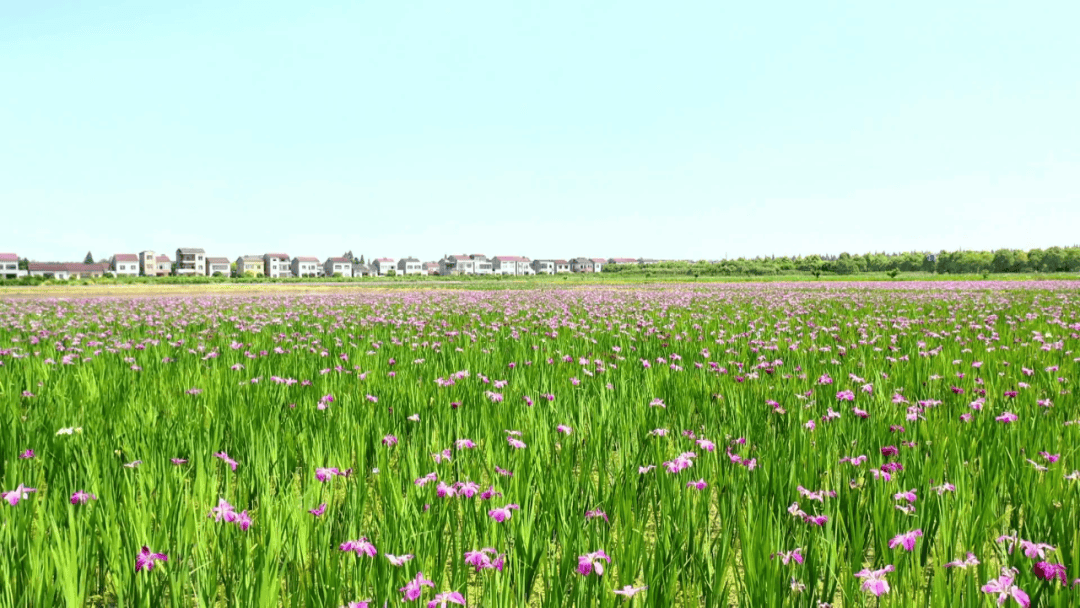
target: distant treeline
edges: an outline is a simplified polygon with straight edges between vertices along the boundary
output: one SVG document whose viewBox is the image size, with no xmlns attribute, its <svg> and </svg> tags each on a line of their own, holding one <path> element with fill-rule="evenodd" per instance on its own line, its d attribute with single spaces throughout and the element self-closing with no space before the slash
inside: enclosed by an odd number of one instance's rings
<svg viewBox="0 0 1080 608">
<path fill-rule="evenodd" d="M 834 259 L 825 259 L 817 255 L 801 257 L 776 257 L 714 261 L 667 261 L 650 264 L 610 264 L 603 267 L 604 273 L 647 274 L 687 274 L 703 276 L 755 276 L 782 275 L 796 272 L 848 275 L 863 273 L 924 272 L 948 274 L 1024 273 L 1080 272 L 1080 247 L 1051 247 L 1047 249 L 1016 250 L 940 252 L 935 254 L 914 252 L 893 254 L 879 253 L 856 254 L 842 253 Z"/>
</svg>

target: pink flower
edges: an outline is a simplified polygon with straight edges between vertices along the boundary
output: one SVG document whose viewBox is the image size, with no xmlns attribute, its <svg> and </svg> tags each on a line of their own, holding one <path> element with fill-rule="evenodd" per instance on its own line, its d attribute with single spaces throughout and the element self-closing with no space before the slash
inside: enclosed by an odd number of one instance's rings
<svg viewBox="0 0 1080 608">
<path fill-rule="evenodd" d="M 506 506 L 489 510 L 489 516 L 497 522 L 501 523 L 512 518 L 512 510 L 517 510 L 521 508 L 516 504 L 508 504 Z"/>
<path fill-rule="evenodd" d="M 638 593 L 647 589 L 648 589 L 648 586 L 638 587 L 634 587 L 630 585 L 626 585 L 620 589 L 612 589 L 614 594 L 623 596 L 627 598 L 631 598 Z"/>
<path fill-rule="evenodd" d="M 464 560 L 466 564 L 474 566 L 477 572 L 486 569 L 494 569 L 502 572 L 505 561 L 505 554 L 500 554 L 493 548 L 484 548 L 478 551 L 469 551 L 464 554 Z"/>
<path fill-rule="evenodd" d="M 387 434 L 382 440 L 382 444 L 388 446 L 392 446 L 397 445 L 399 441 L 397 437 L 391 434 Z"/>
<path fill-rule="evenodd" d="M 517 449 L 524 449 L 528 446 L 524 442 L 514 437 L 507 437 L 507 441 L 510 447 Z"/>
<path fill-rule="evenodd" d="M 369 557 L 374 557 L 377 555 L 377 551 L 374 545 L 365 537 L 361 537 L 360 539 L 347 541 L 339 546 L 340 551 L 354 551 L 358 557 L 365 555 Z"/>
<path fill-rule="evenodd" d="M 317 507 L 308 511 L 314 516 L 319 517 L 326 513 L 327 504 L 323 503 Z"/>
<path fill-rule="evenodd" d="M 399 556 L 387 553 L 385 556 L 391 564 L 396 567 L 402 567 L 410 560 L 414 559 L 414 555 L 410 554 L 406 554 Z"/>
<path fill-rule="evenodd" d="M 225 463 L 229 465 L 233 471 L 236 471 L 238 464 L 238 462 L 230 458 L 226 452 L 222 451 L 213 455 L 216 457 L 222 459 Z"/>
<path fill-rule="evenodd" d="M 770 555 L 770 559 L 779 556 L 783 564 L 786 565 L 792 560 L 801 565 L 804 561 L 804 556 L 801 554 L 802 548 L 797 548 L 791 551 L 774 553 Z"/>
<path fill-rule="evenodd" d="M 146 546 L 142 546 L 140 553 L 136 556 L 136 564 L 135 569 L 136 573 L 144 569 L 151 572 L 155 566 L 155 561 L 168 562 L 168 556 L 163 553 L 152 553 L 150 549 Z"/>
<path fill-rule="evenodd" d="M 28 449 L 23 452 L 17 455 L 19 459 L 32 459 L 35 457 L 35 453 L 33 449 Z"/>
<path fill-rule="evenodd" d="M 949 568 L 956 567 L 962 569 L 964 569 L 978 565 L 980 562 L 974 554 L 970 552 L 968 552 L 965 559 L 961 560 L 954 560 L 943 565 L 944 568 Z"/>
<path fill-rule="evenodd" d="M 1014 422 L 1018 420 L 1018 416 L 1010 412 L 1006 411 L 1002 415 L 995 417 L 995 420 L 1002 423 L 1010 423 Z"/>
<path fill-rule="evenodd" d="M 608 517 L 604 511 L 598 508 L 586 511 L 585 515 L 585 519 L 588 520 L 595 518 L 602 518 L 605 522 L 609 522 Z"/>
<path fill-rule="evenodd" d="M 692 487 L 700 491 L 705 489 L 708 485 L 703 478 L 697 481 L 693 481 L 687 482 L 686 487 L 690 488 Z"/>
<path fill-rule="evenodd" d="M 70 504 L 84 504 L 91 500 L 97 500 L 97 496 L 91 493 L 80 490 L 73 493 L 70 499 Z"/>
<path fill-rule="evenodd" d="M 179 466 L 183 464 L 185 464 L 189 461 L 187 459 L 177 458 L 171 458 L 170 460 L 174 465 Z"/>
<path fill-rule="evenodd" d="M 900 492 L 894 495 L 894 500 L 905 500 L 909 502 L 909 503 L 913 503 L 917 501 L 916 489 L 913 489 L 906 492 Z"/>
<path fill-rule="evenodd" d="M 566 425 L 558 425 L 556 431 L 569 436 L 572 432 L 572 428 Z"/>
<path fill-rule="evenodd" d="M 1064 565 L 1042 561 L 1037 563 L 1033 567 L 1033 573 L 1039 578 L 1047 581 L 1060 580 L 1061 584 L 1067 586 L 1068 584 L 1066 572 Z"/>
<path fill-rule="evenodd" d="M 842 401 L 855 401 L 855 394 L 850 390 L 845 390 L 837 393 L 836 396 L 837 400 Z"/>
<path fill-rule="evenodd" d="M 602 576 L 604 571 L 604 565 L 602 560 L 606 560 L 610 565 L 611 559 L 602 549 L 595 552 L 579 556 L 579 563 L 577 569 L 578 573 L 583 576 L 587 576 L 594 572 L 599 576 Z"/>
<path fill-rule="evenodd" d="M 434 599 L 428 602 L 427 608 L 445 608 L 448 602 L 464 606 L 466 602 L 463 596 L 458 592 L 447 592 L 445 593 L 437 594 Z"/>
<path fill-rule="evenodd" d="M 463 438 L 455 441 L 455 446 L 457 450 L 471 449 L 475 448 L 476 444 L 471 440 L 467 438 Z"/>
<path fill-rule="evenodd" d="M 892 538 L 888 543 L 888 547 L 892 549 L 902 545 L 905 551 L 912 551 L 915 546 L 917 538 L 922 537 L 923 533 L 921 529 L 918 529 L 900 534 Z"/>
<path fill-rule="evenodd" d="M 422 594 L 422 588 L 425 586 L 433 588 L 435 586 L 433 582 L 424 578 L 422 572 L 418 571 L 415 578 L 407 583 L 405 587 L 398 589 L 404 594 L 403 601 L 414 601 L 420 598 Z"/>
<path fill-rule="evenodd" d="M 35 488 L 26 487 L 20 484 L 15 490 L 1 493 L 0 498 L 6 501 L 12 506 L 16 506 L 20 500 L 28 500 L 28 494 L 38 492 Z"/>
<path fill-rule="evenodd" d="M 853 575 L 857 578 L 864 579 L 861 587 L 864 591 L 868 591 L 878 597 L 889 592 L 890 588 L 888 583 L 885 579 L 885 575 L 895 570 L 894 565 L 887 565 L 885 568 L 872 571 L 866 568 Z"/>
<path fill-rule="evenodd" d="M 342 475 L 339 469 L 335 467 L 331 468 L 316 468 L 315 473 L 317 480 L 324 483 L 331 477 L 337 475 Z"/>
<path fill-rule="evenodd" d="M 1030 604 L 1030 600 L 1027 594 L 1017 586 L 1013 584 L 1017 571 L 1013 569 L 1003 567 L 1000 576 L 996 579 L 991 579 L 988 583 L 981 587 L 982 592 L 990 594 L 998 594 L 997 605 L 1002 606 L 1011 597 L 1024 608 L 1029 608 Z"/>
</svg>

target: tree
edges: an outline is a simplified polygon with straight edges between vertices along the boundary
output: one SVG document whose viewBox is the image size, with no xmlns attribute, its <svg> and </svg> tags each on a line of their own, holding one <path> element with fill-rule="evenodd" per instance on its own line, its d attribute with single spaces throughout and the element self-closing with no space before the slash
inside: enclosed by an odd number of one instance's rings
<svg viewBox="0 0 1080 608">
<path fill-rule="evenodd" d="M 28 267 L 29 261 L 27 258 L 23 258 L 18 261 L 18 269 L 21 270 L 28 270 Z"/>
<path fill-rule="evenodd" d="M 365 264 L 364 257 L 362 254 L 359 259 L 359 264 Z"/>
<path fill-rule="evenodd" d="M 86 255 L 84 260 L 84 264 L 94 264 L 94 259 L 91 252 L 88 251 Z"/>
</svg>

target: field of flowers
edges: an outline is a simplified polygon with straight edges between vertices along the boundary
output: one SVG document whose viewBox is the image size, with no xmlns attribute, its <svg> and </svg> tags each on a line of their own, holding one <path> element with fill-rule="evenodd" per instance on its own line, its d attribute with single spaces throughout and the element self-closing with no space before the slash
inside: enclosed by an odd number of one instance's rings
<svg viewBox="0 0 1080 608">
<path fill-rule="evenodd" d="M 430 290 L 297 295 L 0 300 L 0 606 L 429 606 L 950 606 L 1080 606 L 1080 406 L 1073 391 L 1080 369 L 1080 282 L 934 284 L 778 284 L 481 291 Z"/>
</svg>

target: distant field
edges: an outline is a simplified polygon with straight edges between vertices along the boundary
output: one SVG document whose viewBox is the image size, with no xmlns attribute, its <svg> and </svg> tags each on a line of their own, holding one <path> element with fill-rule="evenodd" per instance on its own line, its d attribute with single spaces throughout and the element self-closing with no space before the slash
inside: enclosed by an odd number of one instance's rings
<svg viewBox="0 0 1080 608">
<path fill-rule="evenodd" d="M 474 277 L 470 276 L 372 278 L 341 280 L 286 279 L 282 280 L 210 279 L 203 283 L 186 282 L 181 278 L 121 280 L 107 279 L 52 282 L 31 286 L 0 283 L 0 297 L 76 297 L 217 294 L 288 293 L 296 294 L 339 293 L 355 290 L 389 290 L 420 288 L 476 289 L 482 290 L 552 288 L 599 285 L 660 286 L 672 284 L 791 283 L 811 284 L 877 282 L 904 283 L 929 281 L 938 282 L 999 282 L 1080 280 L 1080 274 L 1037 274 L 948 275 L 913 272 L 900 274 L 893 279 L 884 273 L 863 273 L 855 275 L 823 275 L 819 278 L 803 273 L 767 276 L 695 276 L 672 274 L 650 276 L 624 273 L 574 274 L 527 276 Z"/>
</svg>

